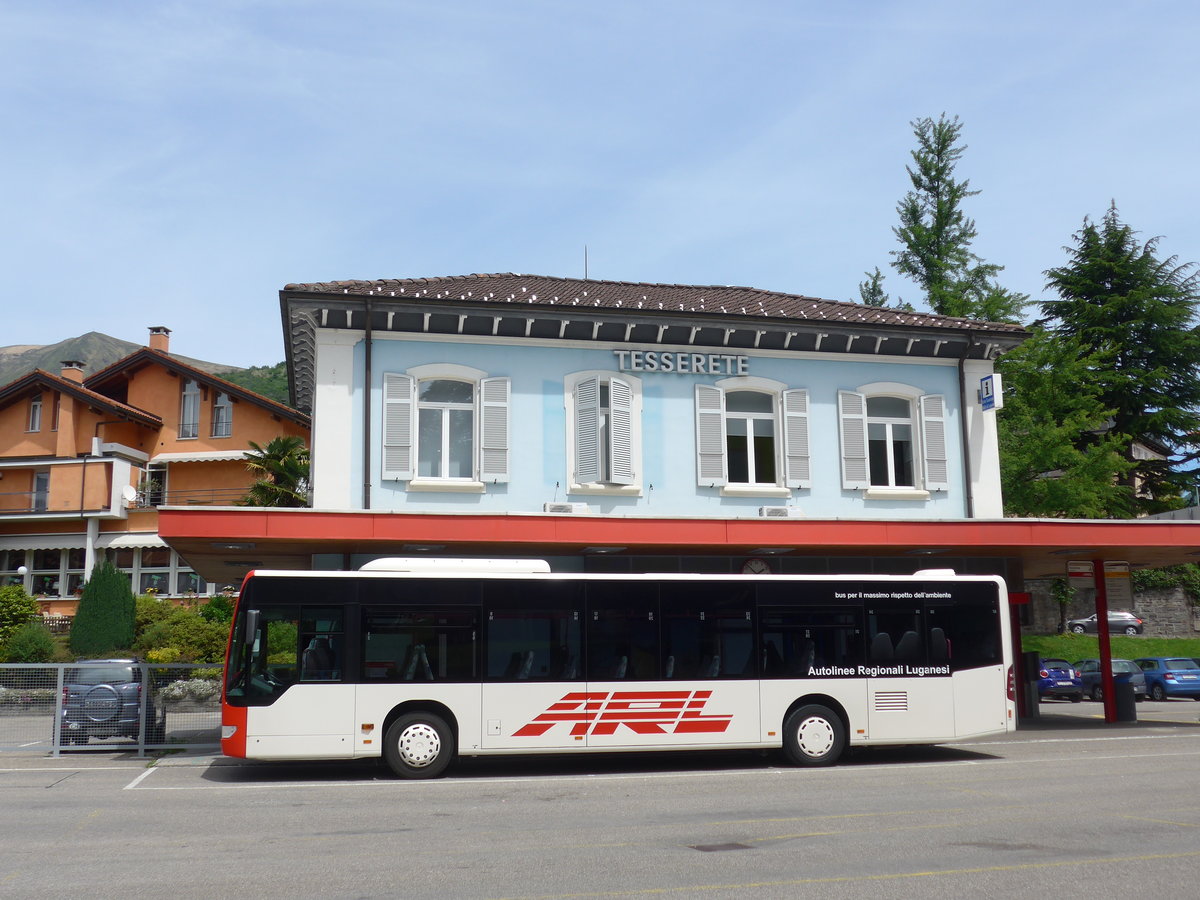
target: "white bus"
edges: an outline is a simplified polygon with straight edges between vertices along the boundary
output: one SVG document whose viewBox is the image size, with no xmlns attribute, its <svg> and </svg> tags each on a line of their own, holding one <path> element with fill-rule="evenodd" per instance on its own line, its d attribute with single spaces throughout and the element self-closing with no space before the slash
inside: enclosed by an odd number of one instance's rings
<svg viewBox="0 0 1200 900">
<path fill-rule="evenodd" d="M 387 560 L 356 572 L 253 571 L 243 584 L 231 633 L 223 690 L 222 749 L 227 756 L 268 760 L 382 757 L 399 777 L 438 777 L 456 756 L 651 750 L 780 748 L 794 764 L 832 765 L 847 747 L 933 743 L 1004 733 L 1016 727 L 1006 588 L 1001 578 L 930 571 L 907 576 L 618 575 L 551 573 L 545 563 L 509 560 Z"/>
</svg>

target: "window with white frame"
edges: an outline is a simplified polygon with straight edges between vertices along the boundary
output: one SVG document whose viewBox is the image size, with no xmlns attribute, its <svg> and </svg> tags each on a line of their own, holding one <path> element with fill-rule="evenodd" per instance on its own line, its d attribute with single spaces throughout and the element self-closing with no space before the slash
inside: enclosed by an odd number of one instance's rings
<svg viewBox="0 0 1200 900">
<path fill-rule="evenodd" d="M 508 378 L 488 378 L 484 372 L 463 366 L 437 365 L 416 367 L 404 373 L 384 373 L 383 462 L 383 478 L 410 482 L 410 486 L 430 485 L 448 487 L 456 484 L 473 486 L 509 480 L 509 414 L 510 382 Z"/>
<path fill-rule="evenodd" d="M 30 399 L 27 431 L 32 432 L 39 432 L 41 428 L 43 401 L 43 396 L 40 392 L 33 395 Z"/>
<path fill-rule="evenodd" d="M 230 395 L 225 392 L 217 392 L 213 403 L 212 414 L 212 437 L 217 438 L 231 437 L 232 432 L 232 415 L 233 407 Z"/>
<path fill-rule="evenodd" d="M 200 404 L 201 396 L 199 384 L 193 379 L 184 379 L 182 389 L 180 423 L 178 435 L 180 439 L 198 439 L 200 415 Z"/>
<path fill-rule="evenodd" d="M 640 427 L 641 385 L 638 378 L 610 372 L 591 371 L 572 374 L 564 380 L 567 419 L 569 492 L 638 492 L 641 461 Z"/>
<path fill-rule="evenodd" d="M 807 488 L 811 486 L 808 421 L 808 390 L 788 389 L 781 383 L 759 378 L 740 377 L 719 381 L 714 385 L 697 385 L 695 390 L 697 457 L 697 483 L 702 486 L 740 486 L 748 488 Z"/>
<path fill-rule="evenodd" d="M 838 391 L 843 488 L 858 490 L 877 490 L 915 493 L 949 490 L 945 424 L 945 401 L 943 395 L 922 393 L 918 388 L 896 383 L 877 383 L 861 386 L 857 391 Z"/>
</svg>

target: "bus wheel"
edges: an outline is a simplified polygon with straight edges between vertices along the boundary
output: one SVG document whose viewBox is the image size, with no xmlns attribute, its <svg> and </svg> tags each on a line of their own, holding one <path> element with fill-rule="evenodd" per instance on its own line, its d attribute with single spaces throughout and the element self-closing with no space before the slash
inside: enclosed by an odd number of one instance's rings
<svg viewBox="0 0 1200 900">
<path fill-rule="evenodd" d="M 416 779 L 437 777 L 445 771 L 454 756 L 454 738 L 449 726 L 438 716 L 427 713 L 414 713 L 401 716 L 387 729 L 383 750 L 384 759 L 395 774 L 401 777 Z"/>
<path fill-rule="evenodd" d="M 823 766 L 835 763 L 844 750 L 846 741 L 844 724 L 836 714 L 824 706 L 808 705 L 793 711 L 785 720 L 783 741 L 786 757 L 795 764 L 806 766 Z"/>
</svg>

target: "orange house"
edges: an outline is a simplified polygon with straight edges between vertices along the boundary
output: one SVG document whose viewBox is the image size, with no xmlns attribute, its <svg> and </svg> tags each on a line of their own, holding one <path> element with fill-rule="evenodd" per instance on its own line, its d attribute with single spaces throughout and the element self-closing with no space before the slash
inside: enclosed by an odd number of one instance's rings
<svg viewBox="0 0 1200 900">
<path fill-rule="evenodd" d="M 209 585 L 157 536 L 158 506 L 236 505 L 253 480 L 244 462 L 251 441 L 261 446 L 282 435 L 309 440 L 309 416 L 185 363 L 169 353 L 169 329 L 152 327 L 149 345 L 85 379 L 81 362 L 65 361 L 60 375 L 38 370 L 0 388 L 0 584 L 21 583 L 42 602 L 43 612 L 73 614 L 84 578 L 104 552 L 129 575 L 137 592 L 153 590 L 162 596 L 205 595 L 220 591 L 223 585 Z"/>
</svg>

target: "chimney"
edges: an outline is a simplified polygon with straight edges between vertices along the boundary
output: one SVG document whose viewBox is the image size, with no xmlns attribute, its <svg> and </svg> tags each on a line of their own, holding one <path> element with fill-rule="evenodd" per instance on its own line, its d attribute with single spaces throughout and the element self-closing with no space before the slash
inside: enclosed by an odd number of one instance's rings
<svg viewBox="0 0 1200 900">
<path fill-rule="evenodd" d="M 149 341 L 148 345 L 151 349 L 160 351 L 164 353 L 169 352 L 169 339 L 170 329 L 163 326 L 151 326 L 149 329 Z"/>
<path fill-rule="evenodd" d="M 61 377 L 76 383 L 82 383 L 84 379 L 84 362 L 76 360 L 65 360 L 61 362 Z"/>
</svg>

